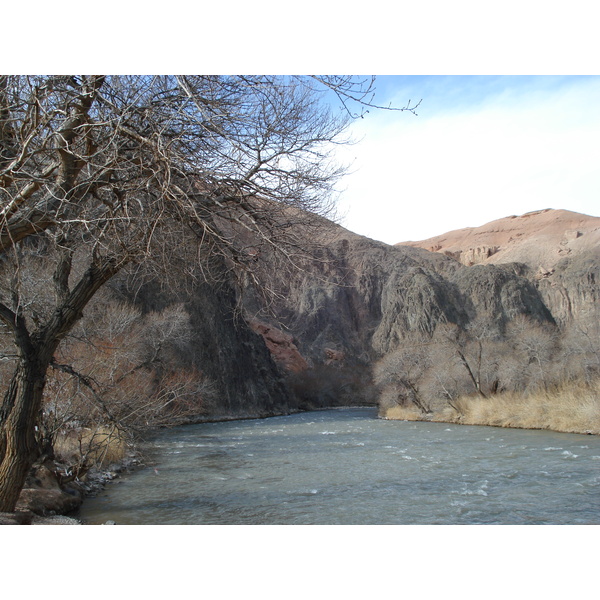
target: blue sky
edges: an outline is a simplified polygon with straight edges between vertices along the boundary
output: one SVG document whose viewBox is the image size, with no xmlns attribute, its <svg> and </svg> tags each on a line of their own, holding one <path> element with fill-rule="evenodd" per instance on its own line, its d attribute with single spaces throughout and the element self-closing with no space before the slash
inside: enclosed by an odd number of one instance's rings
<svg viewBox="0 0 600 600">
<path fill-rule="evenodd" d="M 343 180 L 339 206 L 343 225 L 354 232 L 389 243 L 425 239 L 457 228 L 478 226 L 498 218 L 545 208 L 562 208 L 600 217 L 600 77 L 563 76 L 382 76 L 377 79 L 376 103 L 402 106 L 422 100 L 416 116 L 406 112 L 372 111 L 353 125 L 352 132 L 358 143 L 340 152 L 339 159 L 352 165 L 352 173 Z"/>
</svg>

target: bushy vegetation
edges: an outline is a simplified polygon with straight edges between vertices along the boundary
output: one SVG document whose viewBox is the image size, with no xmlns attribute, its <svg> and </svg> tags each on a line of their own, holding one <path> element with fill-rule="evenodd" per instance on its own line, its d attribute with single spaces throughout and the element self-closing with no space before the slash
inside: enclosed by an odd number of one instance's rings
<svg viewBox="0 0 600 600">
<path fill-rule="evenodd" d="M 122 459 L 138 434 L 150 427 L 174 425 L 196 419 L 209 411 L 214 400 L 214 386 L 186 357 L 189 352 L 191 329 L 188 313 L 182 304 L 172 305 L 159 311 L 145 312 L 131 303 L 115 299 L 109 289 L 101 291 L 77 325 L 60 346 L 51 364 L 44 391 L 38 438 L 45 457 L 53 457 L 70 466 L 74 472 L 82 474 L 92 466 L 102 466 Z M 14 366 L 5 358 L 0 371 L 0 393 L 5 393 Z M 37 286 L 43 299 L 44 284 Z M 3 356 L 10 356 L 7 346 Z"/>
<path fill-rule="evenodd" d="M 468 424 L 480 424 L 510 427 L 540 428 L 564 431 L 600 433 L 600 338 L 597 324 L 587 327 L 573 324 L 563 331 L 551 323 L 542 323 L 520 316 L 509 322 L 503 330 L 495 330 L 477 322 L 464 330 L 450 324 L 441 326 L 431 335 L 411 334 L 402 346 L 380 359 L 374 367 L 374 377 L 379 389 L 380 416 L 394 419 L 447 421 Z"/>
</svg>

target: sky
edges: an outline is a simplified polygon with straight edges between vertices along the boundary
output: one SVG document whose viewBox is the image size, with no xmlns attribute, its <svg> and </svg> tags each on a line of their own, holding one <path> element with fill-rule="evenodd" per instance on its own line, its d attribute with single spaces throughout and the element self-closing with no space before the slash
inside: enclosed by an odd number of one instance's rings
<svg viewBox="0 0 600 600">
<path fill-rule="evenodd" d="M 458 228 L 479 226 L 499 218 L 547 208 L 565 209 L 600 217 L 600 76 L 377 76 L 375 103 L 400 107 L 420 101 L 416 116 L 408 112 L 372 111 L 352 125 L 352 135 L 359 142 L 338 152 L 338 159 L 352 168 L 341 184 L 338 209 L 341 224 L 356 233 L 391 244 L 403 241 L 426 239 Z"/>
</svg>

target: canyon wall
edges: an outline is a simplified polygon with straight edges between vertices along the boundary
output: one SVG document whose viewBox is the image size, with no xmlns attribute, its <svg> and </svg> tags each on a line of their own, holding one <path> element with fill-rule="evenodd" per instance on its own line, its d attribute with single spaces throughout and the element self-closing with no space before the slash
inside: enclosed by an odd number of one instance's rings
<svg viewBox="0 0 600 600">
<path fill-rule="evenodd" d="M 204 374 L 216 382 L 219 393 L 214 413 L 253 416 L 284 413 L 299 408 L 314 408 L 339 404 L 362 404 L 375 402 L 371 381 L 372 362 L 399 347 L 411 332 L 434 333 L 437 327 L 450 323 L 464 328 L 474 323 L 485 324 L 501 331 L 508 322 L 521 314 L 541 323 L 555 323 L 561 327 L 598 321 L 600 267 L 596 228 L 598 220 L 566 211 L 542 211 L 496 223 L 477 231 L 477 246 L 470 245 L 471 235 L 448 233 L 446 246 L 438 239 L 429 249 L 414 243 L 391 246 L 354 234 L 332 223 L 324 222 L 315 254 L 296 262 L 293 269 L 280 269 L 266 257 L 257 274 L 262 287 L 272 290 L 267 301 L 252 282 L 242 286 L 200 284 L 185 298 L 194 333 L 190 353 Z M 519 228 L 506 231 L 506 223 L 519 224 Z"/>
</svg>

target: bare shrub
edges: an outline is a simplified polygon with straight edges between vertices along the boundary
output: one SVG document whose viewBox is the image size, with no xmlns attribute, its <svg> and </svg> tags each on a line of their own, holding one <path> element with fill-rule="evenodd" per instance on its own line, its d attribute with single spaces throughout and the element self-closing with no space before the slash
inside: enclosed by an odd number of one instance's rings
<svg viewBox="0 0 600 600">
<path fill-rule="evenodd" d="M 406 340 L 401 347 L 379 360 L 374 367 L 374 382 L 381 388 L 380 405 L 383 413 L 395 407 L 405 407 L 414 406 L 422 413 L 430 413 L 430 408 L 427 401 L 423 396 L 419 388 L 426 372 L 431 367 L 430 346 L 425 337 L 416 334 Z"/>
<path fill-rule="evenodd" d="M 588 384 L 600 377 L 600 321 L 596 320 L 586 325 L 576 322 L 569 325 L 562 337 L 562 348 L 561 359 L 564 366 L 565 374 L 572 380 L 584 379 Z"/>
<path fill-rule="evenodd" d="M 54 444 L 55 456 L 57 460 L 69 466 L 69 473 L 74 477 L 82 477 L 91 466 L 106 466 L 122 460 L 125 456 L 131 440 L 115 427 L 101 426 L 64 430 L 57 436 Z"/>
<path fill-rule="evenodd" d="M 513 358 L 520 366 L 520 375 L 524 380 L 524 387 L 529 390 L 541 387 L 545 388 L 563 379 L 563 375 L 559 360 L 560 342 L 559 333 L 556 327 L 550 324 L 541 324 L 523 315 L 519 315 L 506 325 L 506 337 L 513 350 Z"/>
<path fill-rule="evenodd" d="M 422 339 L 385 356 L 374 367 L 375 381 L 380 385 L 379 396 L 380 414 L 389 418 L 411 418 L 411 405 L 420 409 L 422 418 L 468 424 L 481 424 L 506 427 L 545 428 L 561 431 L 598 432 L 599 426 L 598 378 L 595 369 L 598 358 L 598 347 L 593 336 L 571 331 L 562 337 L 555 326 L 534 321 L 521 315 L 507 325 L 505 335 L 480 323 L 472 323 L 466 330 L 451 324 L 441 325 L 430 339 Z"/>
<path fill-rule="evenodd" d="M 196 418 L 207 411 L 214 396 L 214 387 L 196 368 L 182 366 L 175 355 L 182 350 L 189 338 L 189 318 L 183 306 L 172 306 L 158 313 L 143 314 L 135 307 L 112 301 L 96 305 L 68 340 L 61 347 L 54 362 L 44 395 L 44 427 L 46 436 L 53 441 L 70 429 L 85 427 L 95 429 L 106 426 L 119 430 L 123 434 L 151 426 L 175 424 Z"/>
</svg>

